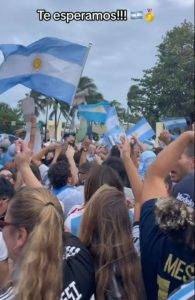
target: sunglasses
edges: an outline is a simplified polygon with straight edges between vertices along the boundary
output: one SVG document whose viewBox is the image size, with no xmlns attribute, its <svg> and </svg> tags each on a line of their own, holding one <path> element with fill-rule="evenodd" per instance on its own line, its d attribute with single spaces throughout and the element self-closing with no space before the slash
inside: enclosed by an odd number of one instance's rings
<svg viewBox="0 0 195 300">
<path fill-rule="evenodd" d="M 3 220 L 0 220 L 0 231 L 2 231 L 5 226 L 12 226 L 17 225 L 15 223 L 7 222 Z"/>
</svg>

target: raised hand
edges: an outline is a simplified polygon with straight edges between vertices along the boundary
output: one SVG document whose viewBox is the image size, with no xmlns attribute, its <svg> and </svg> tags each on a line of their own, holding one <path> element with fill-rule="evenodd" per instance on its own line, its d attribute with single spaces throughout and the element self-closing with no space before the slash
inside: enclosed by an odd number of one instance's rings
<svg viewBox="0 0 195 300">
<path fill-rule="evenodd" d="M 131 147 L 129 139 L 126 137 L 124 136 L 120 138 L 121 142 L 118 146 L 119 152 L 120 150 L 120 155 L 122 159 L 126 157 L 130 157 L 131 151 Z"/>
<path fill-rule="evenodd" d="M 29 164 L 30 162 L 32 153 L 28 146 L 22 141 L 16 141 L 15 146 L 16 151 L 15 160 L 16 165 L 19 169 L 21 166 L 21 165 L 26 164 L 24 163 Z"/>
</svg>

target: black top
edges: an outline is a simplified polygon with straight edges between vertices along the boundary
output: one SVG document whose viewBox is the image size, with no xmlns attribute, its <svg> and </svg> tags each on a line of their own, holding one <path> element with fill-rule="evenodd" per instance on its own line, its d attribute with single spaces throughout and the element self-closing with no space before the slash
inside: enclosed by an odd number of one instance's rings
<svg viewBox="0 0 195 300">
<path fill-rule="evenodd" d="M 66 232 L 65 237 L 65 241 L 66 248 L 65 246 L 64 263 L 64 278 L 63 291 L 61 295 L 61 300 L 68 300 L 66 299 L 75 300 L 89 300 L 94 293 L 95 289 L 95 275 L 93 261 L 92 257 L 89 252 L 81 242 L 78 238 Z"/>
<path fill-rule="evenodd" d="M 140 228 L 140 240 L 141 258 L 143 274 L 146 290 L 148 300 L 162 300 L 167 299 L 167 297 L 170 293 L 194 276 L 194 254 L 192 250 L 186 246 L 178 243 L 170 238 L 160 230 L 159 226 L 155 222 L 155 212 L 154 214 L 156 200 L 154 199 L 146 202 L 143 206 L 141 211 Z"/>
</svg>

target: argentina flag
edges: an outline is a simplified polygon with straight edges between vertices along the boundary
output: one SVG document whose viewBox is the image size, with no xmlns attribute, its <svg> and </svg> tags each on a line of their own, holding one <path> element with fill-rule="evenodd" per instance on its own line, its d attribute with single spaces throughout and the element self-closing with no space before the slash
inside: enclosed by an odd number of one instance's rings
<svg viewBox="0 0 195 300">
<path fill-rule="evenodd" d="M 105 102 L 102 101 L 95 104 L 81 105 L 78 108 L 78 116 L 81 117 L 85 118 L 87 121 L 100 123 L 104 123 L 106 122 L 107 114 L 108 111 L 110 106 L 109 103 Z"/>
<path fill-rule="evenodd" d="M 135 135 L 138 139 L 140 142 L 144 142 L 145 140 L 149 139 L 155 135 L 155 133 L 154 131 L 148 122 L 145 118 L 142 118 L 141 120 L 128 131 L 127 130 L 126 134 L 129 138 L 131 135 Z"/>
<path fill-rule="evenodd" d="M 18 84 L 21 84 L 31 89 L 46 95 L 63 101 L 70 104 L 73 100 L 88 53 L 89 47 L 66 41 L 56 38 L 46 37 L 31 44 L 26 47 L 22 45 L 6 44 L 1 44 L 0 49 L 3 53 L 4 57 L 4 61 L 0 67 L 0 94 L 4 92 Z"/>
<path fill-rule="evenodd" d="M 110 148 L 115 145 L 119 143 L 120 143 L 120 138 L 121 136 L 125 136 L 125 130 L 120 126 L 120 122 L 119 122 L 117 113 L 115 108 L 113 107 L 109 109 L 106 121 L 105 123 L 106 131 L 104 135 L 103 142 Z"/>
<path fill-rule="evenodd" d="M 185 128 L 187 125 L 186 119 L 183 117 L 167 117 L 169 118 L 164 118 L 162 121 L 166 129 L 169 130 L 177 128 Z"/>
<path fill-rule="evenodd" d="M 131 11 L 131 14 L 130 15 L 132 20 L 141 19 L 143 19 L 143 11 Z"/>
<path fill-rule="evenodd" d="M 119 119 L 118 121 L 118 116 L 115 108 L 113 107 L 114 108 L 110 108 L 108 112 L 105 124 L 106 128 L 108 132 L 114 128 L 118 126 L 120 126 Z"/>
</svg>

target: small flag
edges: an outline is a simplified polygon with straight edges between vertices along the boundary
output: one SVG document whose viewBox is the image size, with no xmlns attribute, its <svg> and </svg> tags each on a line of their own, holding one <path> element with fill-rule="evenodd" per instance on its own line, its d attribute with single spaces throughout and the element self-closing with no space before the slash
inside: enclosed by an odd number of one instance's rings
<svg viewBox="0 0 195 300">
<path fill-rule="evenodd" d="M 143 19 L 143 11 L 132 11 L 131 14 L 131 18 L 132 20 L 139 19 Z"/>
<path fill-rule="evenodd" d="M 105 125 L 106 125 L 107 131 L 108 131 L 112 129 L 115 127 L 119 127 L 120 125 L 118 118 L 118 116 L 115 108 L 113 107 L 114 108 L 110 108 L 108 112 Z"/>
<path fill-rule="evenodd" d="M 186 119 L 183 117 L 176 117 L 170 118 L 172 117 L 168 118 L 170 117 L 166 118 L 165 117 L 162 121 L 166 129 L 169 130 L 177 128 L 185 128 L 187 125 Z"/>
<path fill-rule="evenodd" d="M 143 119 L 142 119 L 128 131 L 126 132 L 127 136 L 136 135 L 136 136 L 140 142 L 144 142 L 145 140 L 149 139 L 155 135 L 155 133 L 154 131 L 148 122 L 144 117 Z"/>
<path fill-rule="evenodd" d="M 85 118 L 88 121 L 100 123 L 104 123 L 106 122 L 107 114 L 108 111 L 110 106 L 109 103 L 105 102 L 100 102 L 95 104 L 81 105 L 78 108 L 78 116 L 81 117 Z"/>
<path fill-rule="evenodd" d="M 89 47 L 84 46 L 56 38 L 47 37 L 37 41 L 27 46 L 19 45 L 0 44 L 0 49 L 3 53 L 4 57 L 4 61 L 0 67 L 0 94 L 18 84 L 22 84 L 27 87 L 38 92 L 65 102 L 71 104 L 73 100 L 80 77 L 84 66 L 89 49 Z"/>
<path fill-rule="evenodd" d="M 106 145 L 110 148 L 115 145 L 119 143 L 120 143 L 120 138 L 121 136 L 125 136 L 125 130 L 121 127 L 119 122 L 117 113 L 115 107 L 114 109 L 113 107 L 109 109 L 105 125 L 106 129 L 105 135 L 103 140 Z"/>
</svg>

